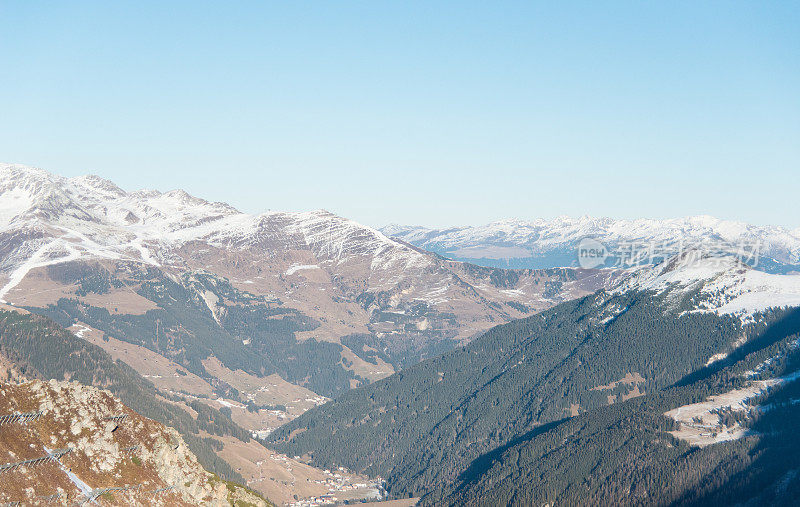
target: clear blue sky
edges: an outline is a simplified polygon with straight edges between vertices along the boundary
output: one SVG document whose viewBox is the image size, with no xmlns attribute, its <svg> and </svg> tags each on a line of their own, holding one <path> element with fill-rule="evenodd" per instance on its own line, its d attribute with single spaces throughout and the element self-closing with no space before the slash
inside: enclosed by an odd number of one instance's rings
<svg viewBox="0 0 800 507">
<path fill-rule="evenodd" d="M 505 217 L 529 218 L 587 214 L 617 217 L 665 217 L 705 213 L 762 224 L 800 225 L 800 1 L 655 2 L 386 2 L 382 1 L 258 2 L 44 2 L 0 0 L 0 161 L 27 163 L 69 176 L 95 172 L 127 188 L 181 188 L 208 199 L 226 201 L 246 211 L 327 209 L 374 226 L 391 222 L 433 225 L 478 224 Z"/>
</svg>

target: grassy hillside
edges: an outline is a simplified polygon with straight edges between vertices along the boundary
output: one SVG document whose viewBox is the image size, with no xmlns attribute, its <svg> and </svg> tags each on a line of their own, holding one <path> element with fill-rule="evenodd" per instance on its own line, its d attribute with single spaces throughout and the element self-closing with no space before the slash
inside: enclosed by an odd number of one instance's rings
<svg viewBox="0 0 800 507">
<path fill-rule="evenodd" d="M 356 376 L 340 364 L 342 347 L 338 344 L 319 342 L 314 338 L 299 342 L 295 337 L 296 332 L 315 329 L 318 323 L 294 309 L 282 307 L 265 299 L 233 288 L 226 280 L 209 275 L 199 275 L 177 282 L 154 267 L 134 273 L 137 294 L 154 304 L 155 308 L 139 314 L 114 313 L 104 308 L 85 303 L 76 298 L 60 298 L 57 303 L 44 308 L 28 307 L 30 311 L 48 316 L 66 328 L 79 320 L 118 339 L 143 346 L 176 362 L 203 378 L 211 378 L 202 365 L 203 360 L 213 355 L 230 369 L 241 369 L 252 374 L 262 376 L 278 373 L 283 378 L 329 396 L 350 388 L 350 382 Z M 118 279 L 86 275 L 82 270 L 67 281 L 81 284 L 81 291 L 101 293 Z M 213 315 L 199 294 L 205 292 L 218 301 L 217 315 Z"/>
</svg>

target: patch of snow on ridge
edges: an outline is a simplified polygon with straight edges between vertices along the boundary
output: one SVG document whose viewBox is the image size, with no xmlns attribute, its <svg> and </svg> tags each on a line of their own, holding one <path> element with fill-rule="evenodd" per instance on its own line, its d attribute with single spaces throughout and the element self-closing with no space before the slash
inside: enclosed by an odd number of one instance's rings
<svg viewBox="0 0 800 507">
<path fill-rule="evenodd" d="M 735 258 L 726 256 L 716 257 L 699 255 L 698 251 L 689 251 L 654 266 L 645 266 L 636 270 L 633 275 L 625 279 L 615 288 L 615 292 L 622 292 L 632 289 L 661 291 L 675 287 L 689 287 L 699 282 L 704 283 L 715 278 L 728 271 L 737 270 L 741 273 L 748 268 L 740 263 Z"/>
<path fill-rule="evenodd" d="M 800 274 L 770 274 L 752 269 L 732 256 L 700 256 L 697 251 L 690 251 L 652 267 L 642 267 L 621 282 L 613 290 L 616 294 L 631 290 L 652 290 L 658 292 L 672 292 L 685 293 L 699 288 L 697 311 L 713 312 L 722 315 L 739 315 L 743 317 L 771 308 L 800 306 Z"/>
<path fill-rule="evenodd" d="M 717 311 L 722 314 L 751 313 L 773 307 L 800 306 L 800 274 L 782 275 L 775 275 L 749 269 L 744 274 L 743 278 L 736 278 L 726 273 L 705 286 L 703 292 L 712 297 L 717 295 L 712 304 L 716 306 Z"/>
<path fill-rule="evenodd" d="M 2 198 L 0 198 L 0 224 L 6 224 L 11 222 L 14 218 L 30 208 L 33 204 L 30 194 L 21 188 L 14 188 L 2 193 Z"/>
<path fill-rule="evenodd" d="M 755 381 L 749 386 L 713 396 L 701 402 L 683 406 L 669 411 L 664 414 L 681 424 L 680 429 L 670 432 L 676 437 L 698 447 L 702 447 L 716 443 L 738 439 L 751 433 L 737 423 L 731 427 L 725 427 L 720 424 L 719 416 L 715 411 L 726 408 L 737 412 L 748 412 L 753 408 L 748 406 L 747 401 L 782 383 L 782 379 L 772 379 L 763 381 Z"/>
</svg>

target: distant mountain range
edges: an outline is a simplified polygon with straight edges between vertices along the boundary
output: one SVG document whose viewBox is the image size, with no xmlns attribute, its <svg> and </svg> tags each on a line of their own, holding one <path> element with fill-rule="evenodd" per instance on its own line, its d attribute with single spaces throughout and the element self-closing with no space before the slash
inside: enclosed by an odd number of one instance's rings
<svg viewBox="0 0 800 507">
<path fill-rule="evenodd" d="M 603 244 L 611 254 L 604 265 L 611 266 L 635 259 L 635 264 L 660 262 L 686 249 L 699 248 L 720 252 L 737 253 L 762 270 L 782 273 L 800 270 L 800 228 L 792 230 L 775 226 L 757 226 L 705 216 L 699 216 L 661 220 L 644 219 L 620 220 L 584 216 L 579 218 L 561 217 L 551 220 L 522 221 L 518 220 L 504 220 L 481 226 L 432 229 L 416 226 L 390 225 L 379 229 L 385 234 L 452 259 L 461 260 L 485 266 L 515 268 L 542 268 L 578 266 L 577 246 L 582 239 L 591 238 Z"/>
</svg>

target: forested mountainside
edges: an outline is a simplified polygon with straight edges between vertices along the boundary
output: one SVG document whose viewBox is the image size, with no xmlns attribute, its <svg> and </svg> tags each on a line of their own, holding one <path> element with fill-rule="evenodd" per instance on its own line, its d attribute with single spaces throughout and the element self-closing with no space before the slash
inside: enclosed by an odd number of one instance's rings
<svg viewBox="0 0 800 507">
<path fill-rule="evenodd" d="M 652 295 L 630 293 L 614 297 L 602 294 L 559 305 L 536 316 L 494 328 L 471 344 L 417 365 L 364 388 L 343 394 L 336 400 L 301 416 L 271 434 L 271 443 L 289 454 L 313 453 L 315 463 L 326 466 L 339 464 L 385 477 L 400 492 L 416 493 L 456 478 L 464 466 L 477 457 L 542 424 L 608 404 L 612 401 L 663 388 L 703 365 L 720 350 L 726 350 L 749 331 L 734 318 L 703 314 L 682 316 L 664 312 L 664 300 Z"/>
<path fill-rule="evenodd" d="M 696 216 L 663 220 L 643 219 L 627 220 L 584 216 L 579 218 L 561 217 L 550 220 L 540 219 L 531 221 L 505 220 L 481 226 L 456 227 L 443 229 L 432 229 L 416 226 L 390 225 L 379 229 L 385 234 L 452 259 L 466 261 L 485 266 L 513 268 L 546 268 L 578 265 L 575 253 L 576 245 L 584 238 L 592 238 L 605 245 L 610 254 L 609 263 L 638 250 L 646 253 L 645 257 L 639 260 L 646 263 L 659 262 L 683 249 L 703 246 L 707 251 L 712 249 L 730 253 L 755 253 L 753 260 L 764 270 L 777 273 L 800 271 L 800 228 L 792 230 L 776 226 L 758 226 L 706 216 Z M 656 255 L 654 259 L 647 258 L 651 251 Z"/>
<path fill-rule="evenodd" d="M 723 262 L 714 271 L 686 265 L 679 258 L 645 273 L 636 274 L 622 286 L 626 289 L 600 293 L 560 305 L 535 316 L 496 327 L 467 346 L 422 363 L 304 414 L 271 435 L 272 444 L 293 454 L 311 453 L 317 465 L 341 464 L 388 478 L 392 493 L 399 496 L 424 494 L 462 478 L 474 461 L 505 446 L 511 448 L 522 436 L 533 434 L 566 417 L 606 411 L 628 399 L 658 392 L 695 373 L 724 363 L 725 358 L 774 334 L 778 322 L 784 331 L 780 339 L 797 332 L 797 321 L 788 310 L 774 309 L 758 297 L 769 293 L 767 282 L 752 290 L 741 290 L 754 275 L 745 266 Z M 769 275 L 772 285 L 786 280 L 780 275 Z M 720 285 L 720 281 L 738 277 L 741 283 Z"/>
<path fill-rule="evenodd" d="M 421 505 L 502 505 L 581 504 L 590 501 L 595 504 L 756 505 L 794 505 L 800 495 L 800 443 L 795 435 L 800 418 L 800 361 L 800 313 L 795 310 L 786 313 L 756 339 L 718 367 L 700 370 L 672 387 L 619 404 L 598 408 L 578 416 L 542 425 L 473 461 L 454 483 L 443 484 L 423 498 Z"/>
<path fill-rule="evenodd" d="M 107 390 L 136 412 L 177 430 L 205 468 L 225 479 L 244 483 L 244 479 L 216 454 L 215 449 L 219 447 L 212 439 L 201 437 L 201 431 L 210 435 L 229 436 L 250 441 L 250 434 L 233 422 L 229 416 L 213 408 L 200 403 L 194 403 L 190 407 L 200 415 L 194 419 L 187 411 L 157 392 L 154 385 L 122 361 L 113 361 L 110 355 L 99 347 L 76 337 L 47 318 L 0 310 L 0 355 L 13 364 L 15 371 L 29 379 L 55 380 L 59 381 L 68 380 L 75 381 L 87 386 L 96 386 Z"/>
<path fill-rule="evenodd" d="M 226 281 L 209 274 L 199 274 L 174 280 L 158 269 L 146 267 L 131 273 L 113 275 L 101 267 L 89 268 L 82 265 L 64 264 L 48 268 L 52 276 L 61 277 L 78 285 L 79 297 L 65 297 L 46 307 L 24 307 L 30 311 L 46 315 L 65 327 L 80 323 L 123 341 L 143 346 L 184 366 L 192 373 L 209 380 L 213 378 L 201 362 L 212 355 L 233 370 L 240 369 L 259 376 L 278 374 L 288 381 L 300 383 L 305 379 L 309 388 L 329 394 L 348 388 L 355 375 L 341 365 L 341 345 L 312 339 L 297 341 L 294 333 L 317 328 L 320 324 L 295 310 L 272 304 L 264 298 L 237 290 Z M 106 296 L 115 285 L 131 290 L 154 307 L 144 312 L 125 313 L 87 303 L 80 295 Z M 206 300 L 214 300 L 214 314 L 209 310 Z"/>
<path fill-rule="evenodd" d="M 65 178 L 20 165 L 0 164 L 0 300 L 49 316 L 66 326 L 80 325 L 101 331 L 110 337 L 145 347 L 211 382 L 221 381 L 205 364 L 218 359 L 228 369 L 263 377 L 273 374 L 328 398 L 348 389 L 382 378 L 404 367 L 450 349 L 493 326 L 610 285 L 619 272 L 575 269 L 519 270 L 492 269 L 451 261 L 388 237 L 375 230 L 327 212 L 243 214 L 225 203 L 208 202 L 181 191 L 124 191 L 111 182 L 94 176 Z"/>
<path fill-rule="evenodd" d="M 163 506 L 222 505 L 263 506 L 271 505 L 259 495 L 237 484 L 224 481 L 203 469 L 177 432 L 131 410 L 106 391 L 72 382 L 35 380 L 0 384 L 0 498 L 5 505 L 81 505 L 87 503 L 102 505 L 150 505 Z"/>
</svg>

